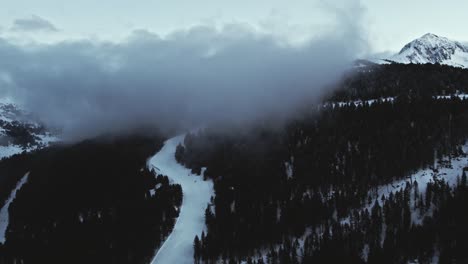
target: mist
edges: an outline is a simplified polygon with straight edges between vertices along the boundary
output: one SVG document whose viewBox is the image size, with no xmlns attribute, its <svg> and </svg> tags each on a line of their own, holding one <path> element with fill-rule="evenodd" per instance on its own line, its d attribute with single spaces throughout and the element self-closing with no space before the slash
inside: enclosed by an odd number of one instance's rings
<svg viewBox="0 0 468 264">
<path fill-rule="evenodd" d="M 16 44 L 6 39 L 0 39 L 0 96 L 12 97 L 27 110 L 35 114 L 48 127 L 62 130 L 64 139 L 77 140 L 109 133 L 116 134 L 147 128 L 157 128 L 164 131 L 189 129 L 212 124 L 250 123 L 268 116 L 283 119 L 295 112 L 300 105 L 317 101 L 366 48 L 364 32 L 360 24 L 360 11 L 356 9 L 333 9 L 332 13 L 337 18 L 333 26 L 303 43 L 294 44 L 273 34 L 261 32 L 245 24 L 231 24 L 221 27 L 199 26 L 177 31 L 164 37 L 145 30 L 135 31 L 123 42 L 104 42 L 91 40 L 69 41 L 52 44 Z"/>
</svg>

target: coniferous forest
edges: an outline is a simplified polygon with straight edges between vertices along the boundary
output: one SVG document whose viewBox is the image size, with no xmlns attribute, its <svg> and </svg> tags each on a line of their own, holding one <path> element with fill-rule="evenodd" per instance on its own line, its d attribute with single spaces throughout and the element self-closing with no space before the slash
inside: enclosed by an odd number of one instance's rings
<svg viewBox="0 0 468 264">
<path fill-rule="evenodd" d="M 436 97 L 440 95 L 465 92 L 467 71 L 438 65 L 386 65 L 366 73 L 362 79 L 358 79 L 361 73 L 346 81 L 344 87 L 329 97 L 342 102 L 374 98 L 393 98 L 362 103 L 326 104 L 315 107 L 305 116 L 295 119 L 279 130 L 260 125 L 248 131 L 235 127 L 226 134 L 226 129 L 213 127 L 186 137 L 184 144 L 178 147 L 176 158 L 196 173 L 206 166 L 205 176 L 214 180 L 216 196 L 205 212 L 208 231 L 194 241 L 195 262 L 212 263 L 218 262 L 279 263 L 433 263 L 435 254 L 441 263 L 463 263 L 467 261 L 467 228 L 461 223 L 468 218 L 466 191 L 466 177 L 463 170 L 459 171 L 460 184 L 453 188 L 443 181 L 436 181 L 419 195 L 417 186 L 409 179 L 405 190 L 386 197 L 374 197 L 370 195 L 375 188 L 409 176 L 419 170 L 430 168 L 436 171 L 434 164 L 446 157 L 453 159 L 466 155 L 462 149 L 468 134 L 468 101 L 455 97 Z M 414 224 L 415 210 L 423 220 Z M 418 75 L 417 82 L 408 80 Z M 434 83 L 434 75 L 440 78 Z"/>
<path fill-rule="evenodd" d="M 362 247 L 369 244 L 368 262 L 373 263 L 402 263 L 409 260 L 427 261 L 440 241 L 431 223 L 440 219 L 428 219 L 423 226 L 411 225 L 410 201 L 421 205 L 422 210 L 428 210 L 433 203 L 440 207 L 447 201 L 460 199 L 459 193 L 438 182 L 427 200 L 409 195 L 414 192 L 409 179 L 408 189 L 394 197 L 377 197 L 385 201 L 382 209 L 377 206 L 370 211 L 356 210 L 374 201 L 369 195 L 374 187 L 407 177 L 418 170 L 432 167 L 436 161 L 444 156 L 455 158 L 465 155 L 461 148 L 466 140 L 468 126 L 468 102 L 457 99 L 411 101 L 399 99 L 393 102 L 359 106 L 349 106 L 321 109 L 318 117 L 294 122 L 284 130 L 273 132 L 261 129 L 242 135 L 224 136 L 208 130 L 188 137 L 178 151 L 179 160 L 196 171 L 207 166 L 206 175 L 214 180 L 216 196 L 206 212 L 207 233 L 203 235 L 197 248 L 197 258 L 210 264 L 221 259 L 237 261 L 269 252 L 269 263 L 317 263 L 362 262 Z M 459 236 L 460 244 L 439 245 L 458 252 L 454 260 L 463 261 L 468 257 L 464 253 L 465 237 Z M 458 215 L 443 215 L 456 223 L 461 223 L 468 212 L 462 205 Z M 357 219 L 351 224 L 342 224 L 339 220 L 350 216 Z M 456 225 L 457 233 L 466 227 Z M 402 233 L 409 233 L 411 237 L 400 237 Z M 411 246 L 422 246 L 416 252 Z M 463 192 L 464 185 L 459 185 L 459 192 Z M 388 257 L 400 256 L 401 260 Z M 414 243 L 407 243 L 409 239 L 414 239 Z M 297 240 L 302 237 L 302 246 Z M 420 243 L 429 243 L 424 248 Z M 288 169 L 293 171 L 288 176 Z M 430 243 L 425 236 L 430 236 Z"/>
<path fill-rule="evenodd" d="M 182 200 L 182 193 L 179 185 L 170 185 L 168 178 L 149 170 L 146 165 L 146 160 L 158 150 L 162 143 L 162 139 L 137 136 L 128 138 L 90 140 L 71 146 L 56 146 L 36 153 L 19 155 L 1 162 L 7 168 L 20 170 L 11 163 L 21 163 L 22 172 L 13 170 L 15 177 L 30 171 L 28 181 L 17 194 L 15 201 L 9 209 L 11 222 L 8 227 L 6 244 L 0 246 L 0 263 L 148 263 L 161 243 L 171 231 Z M 155 190 L 154 195 L 149 191 Z"/>
<path fill-rule="evenodd" d="M 468 135 L 468 100 L 459 94 L 468 93 L 468 70 L 438 65 L 409 65 L 391 64 L 372 66 L 350 72 L 319 104 L 309 104 L 301 114 L 282 122 L 260 121 L 249 127 L 211 125 L 187 135 L 174 154 L 177 161 L 214 184 L 215 193 L 205 211 L 206 232 L 193 238 L 194 263 L 468 263 L 468 204 L 467 163 L 456 171 L 456 185 L 444 180 L 443 168 L 452 168 L 452 161 L 465 161 Z M 0 244 L 0 263 L 150 263 L 155 253 L 173 229 L 183 199 L 181 187 L 147 166 L 147 159 L 160 150 L 167 135 L 99 138 L 67 145 L 58 145 L 28 153 L 19 154 L 0 161 L 0 200 L 2 205 L 18 181 L 29 171 L 29 178 L 9 208 L 10 218 L 5 244 Z M 424 169 L 436 176 L 426 185 L 419 184 L 412 175 Z M 399 181 L 403 183 L 398 190 L 379 195 L 379 186 L 390 186 Z"/>
</svg>

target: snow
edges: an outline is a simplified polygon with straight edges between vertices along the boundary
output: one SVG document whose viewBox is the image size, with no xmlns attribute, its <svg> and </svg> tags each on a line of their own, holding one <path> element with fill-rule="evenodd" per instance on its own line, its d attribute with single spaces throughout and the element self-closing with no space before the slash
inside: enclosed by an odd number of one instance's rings
<svg viewBox="0 0 468 264">
<path fill-rule="evenodd" d="M 368 60 L 371 62 L 382 65 L 387 64 L 391 64 L 391 62 L 385 59 L 377 58 L 369 58 Z"/>
<path fill-rule="evenodd" d="M 16 105 L 17 105 L 17 102 L 11 97 L 0 97 L 0 104 L 7 105 L 11 105 L 9 104 Z"/>
<path fill-rule="evenodd" d="M 38 145 L 31 146 L 24 148 L 22 146 L 18 145 L 11 144 L 4 146 L 0 146 L 0 159 L 10 157 L 16 154 L 19 154 L 23 152 L 29 152 L 45 147 L 50 146 L 52 143 L 60 141 L 58 140 L 60 139 L 56 137 L 51 135 L 35 135 L 41 138 L 37 141 Z"/>
<path fill-rule="evenodd" d="M 468 94 L 456 94 L 452 95 L 440 95 L 435 97 L 438 99 L 451 99 L 453 97 L 457 97 L 462 100 L 468 99 Z"/>
<path fill-rule="evenodd" d="M 6 233 L 9 221 L 9 212 L 8 210 L 10 205 L 16 197 L 16 194 L 27 181 L 28 180 L 29 172 L 23 176 L 23 177 L 17 184 L 15 188 L 11 193 L 9 198 L 8 199 L 5 203 L 3 207 L 0 211 L 0 243 L 4 244 L 6 240 Z"/>
<path fill-rule="evenodd" d="M 150 190 L 150 193 L 151 197 L 154 197 L 156 193 L 156 189 L 157 191 L 160 187 L 161 189 L 162 184 L 161 183 L 157 183 L 159 184 L 156 184 L 155 188 Z"/>
<path fill-rule="evenodd" d="M 452 187 L 456 185 L 459 177 L 461 176 L 463 168 L 468 165 L 468 157 L 464 156 L 458 157 L 451 160 L 450 161 L 445 158 L 437 165 L 437 170 L 433 170 L 429 168 L 420 170 L 409 177 L 410 178 L 399 180 L 387 185 L 382 186 L 378 188 L 378 195 L 379 199 L 383 194 L 386 197 L 388 197 L 390 193 L 395 193 L 398 191 L 403 191 L 406 186 L 406 182 L 412 182 L 416 181 L 418 184 L 418 188 L 420 193 L 425 193 L 428 182 L 434 182 L 434 179 L 438 179 L 443 180 L 448 183 L 448 185 Z M 451 165 L 447 166 L 443 166 L 440 164 L 444 161 L 447 162 Z M 467 146 L 464 147 L 466 152 Z"/>
<path fill-rule="evenodd" d="M 10 142 L 6 127 L 8 125 L 17 126 L 21 126 L 29 130 L 30 128 L 37 129 L 41 127 L 37 121 L 30 114 L 24 110 L 10 98 L 4 97 L 0 97 L 0 121 L 3 121 L 0 128 L 0 137 L 5 141 Z M 24 146 L 17 145 L 9 143 L 0 147 L 0 159 L 9 157 L 19 153 L 33 151 L 40 148 L 49 146 L 51 143 L 59 141 L 59 138 L 48 132 L 42 132 L 40 133 L 32 133 L 30 134 L 36 138 L 35 144 Z"/>
<path fill-rule="evenodd" d="M 10 145 L 6 146 L 0 146 L 0 159 L 9 157 L 23 152 L 23 150 L 20 146 L 16 145 Z"/>
<path fill-rule="evenodd" d="M 155 169 L 160 174 L 168 176 L 171 182 L 181 185 L 183 193 L 183 200 L 179 215 L 172 232 L 157 252 L 151 263 L 155 264 L 176 263 L 184 264 L 185 263 L 193 263 L 193 242 L 196 235 L 201 236 L 202 231 L 206 231 L 205 220 L 205 210 L 210 201 L 211 197 L 214 196 L 213 182 L 209 180 L 204 181 L 202 176 L 191 174 L 191 170 L 184 167 L 175 161 L 175 151 L 178 144 L 182 143 L 186 135 L 181 135 L 168 140 L 165 142 L 163 147 L 156 155 L 149 159 L 148 166 Z"/>
<path fill-rule="evenodd" d="M 322 104 L 318 107 L 333 107 L 331 108 L 342 107 L 352 105 L 358 107 L 366 105 L 370 106 L 376 102 L 391 103 L 395 101 L 396 97 L 383 97 L 381 98 L 365 100 L 341 101 L 329 101 Z M 450 99 L 453 97 L 457 97 L 462 100 L 464 100 L 468 99 L 468 94 L 458 93 L 460 94 L 439 95 L 432 97 L 435 99 L 441 100 L 442 99 Z"/>
<path fill-rule="evenodd" d="M 433 64 L 438 63 L 463 68 L 468 68 L 468 46 L 456 41 L 432 34 L 427 34 L 407 44 L 398 54 L 391 56 L 388 60 L 399 63 L 408 64 L 424 64 L 429 63 Z"/>
<path fill-rule="evenodd" d="M 366 262 L 368 261 L 368 257 L 370 250 L 369 244 L 365 244 L 363 248 L 362 253 L 361 255 L 364 261 Z"/>
<path fill-rule="evenodd" d="M 292 157 L 291 156 L 290 161 L 285 161 L 284 164 L 285 168 L 285 172 L 287 176 L 288 179 L 291 179 L 293 176 L 293 172 L 294 166 L 293 168 L 294 161 L 294 157 Z"/>
<path fill-rule="evenodd" d="M 233 200 L 230 206 L 230 209 L 231 213 L 235 213 L 235 203 L 236 205 L 235 200 Z"/>
<path fill-rule="evenodd" d="M 338 107 L 342 107 L 350 105 L 352 105 L 356 106 L 356 107 L 365 105 L 366 104 L 370 106 L 375 103 L 380 101 L 381 102 L 393 102 L 395 99 L 395 97 L 388 97 L 384 98 L 375 99 L 363 100 L 346 101 L 332 102 L 327 102 L 321 105 L 321 107 L 329 107 L 331 106 L 333 108 Z"/>
<path fill-rule="evenodd" d="M 44 134 L 46 135 L 35 134 L 39 139 L 36 141 L 37 145 L 30 146 L 26 147 L 23 147 L 19 145 L 10 144 L 5 146 L 0 146 L 0 159 L 10 157 L 16 154 L 19 154 L 23 152 L 30 152 L 41 148 L 50 146 L 53 143 L 60 141 L 61 140 L 57 137 L 48 133 Z M 1 134 L 2 130 L 0 127 L 0 132 Z"/>
<path fill-rule="evenodd" d="M 456 186 L 458 180 L 461 176 L 463 170 L 468 164 L 468 155 L 462 155 L 462 156 L 450 159 L 449 157 L 445 157 L 436 162 L 436 168 L 434 169 L 430 168 L 422 169 L 414 173 L 407 178 L 398 180 L 388 184 L 379 186 L 377 189 L 369 192 L 369 196 L 373 197 L 373 200 L 371 204 L 367 204 L 364 208 L 370 212 L 375 203 L 376 198 L 380 206 L 383 206 L 382 196 L 389 197 L 390 193 L 394 194 L 399 191 L 404 191 L 407 183 L 412 183 L 417 182 L 419 194 L 425 194 L 428 183 L 432 182 L 436 179 L 439 180 L 443 180 L 451 187 Z M 419 215 L 419 214 L 414 206 L 414 201 L 410 200 L 410 207 L 412 214 L 412 223 L 415 224 L 420 225 L 425 215 Z M 341 224 L 350 224 L 350 218 L 348 217 L 341 220 Z M 468 145 L 464 145 L 463 148 L 464 153 L 468 153 Z"/>
<path fill-rule="evenodd" d="M 450 62 L 452 66 L 457 67 L 468 68 L 468 53 L 466 52 L 462 52 L 458 50 L 452 55 L 451 61 Z"/>
<path fill-rule="evenodd" d="M 407 178 L 394 181 L 388 184 L 382 185 L 373 190 L 369 191 L 369 196 L 373 197 L 372 202 L 363 206 L 360 210 L 367 209 L 370 213 L 376 199 L 380 206 L 383 206 L 382 196 L 389 197 L 390 193 L 394 194 L 405 189 L 407 183 L 416 181 L 418 184 L 418 190 L 421 194 L 425 193 L 428 183 L 432 182 L 436 179 L 445 181 L 452 188 L 456 185 L 461 175 L 463 170 L 468 164 L 468 155 L 463 155 L 454 158 L 444 157 L 435 163 L 435 169 L 428 168 L 419 170 L 412 174 Z M 304 244 L 305 238 L 313 232 L 317 233 L 320 237 L 324 234 L 323 226 L 319 226 L 315 231 L 308 229 L 302 236 L 298 238 L 299 244 L 298 253 L 304 249 Z M 416 225 L 421 225 L 423 220 L 426 215 L 419 215 L 414 205 L 414 200 L 410 200 L 410 206 L 412 217 L 412 223 Z M 361 257 L 367 262 L 370 249 L 368 244 L 364 244 L 361 253 Z M 382 228 L 380 238 L 381 247 L 383 247 L 387 227 L 384 222 Z M 339 220 L 342 225 L 351 225 L 351 217 L 349 216 Z M 261 258 L 266 262 L 269 249 L 261 250 L 261 254 L 257 257 Z M 434 253 L 433 263 L 438 263 L 438 254 Z M 463 152 L 468 154 L 468 144 L 463 147 Z M 330 189 L 328 197 L 332 197 L 334 191 Z M 277 209 L 277 218 L 280 217 L 281 212 Z M 240 262 L 245 264 L 248 262 L 244 260 Z M 279 244 L 274 247 L 279 248 Z"/>
<path fill-rule="evenodd" d="M 47 133 L 43 135 L 39 134 L 34 135 L 38 137 L 39 137 L 39 142 L 42 144 L 47 146 L 53 143 L 60 141 L 60 140 L 61 139 L 56 136 L 49 133 Z"/>
</svg>

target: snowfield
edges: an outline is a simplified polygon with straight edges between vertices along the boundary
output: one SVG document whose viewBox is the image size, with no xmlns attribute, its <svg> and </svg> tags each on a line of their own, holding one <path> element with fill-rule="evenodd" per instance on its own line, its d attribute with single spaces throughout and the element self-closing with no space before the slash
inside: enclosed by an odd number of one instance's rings
<svg viewBox="0 0 468 264">
<path fill-rule="evenodd" d="M 19 154 L 25 152 L 30 152 L 47 147 L 54 143 L 58 142 L 61 140 L 59 138 L 50 134 L 46 134 L 44 135 L 35 135 L 39 138 L 36 142 L 38 143 L 38 145 L 28 146 L 30 147 L 25 147 L 18 145 L 11 144 L 4 146 L 0 146 L 0 159 L 4 158 L 8 158 L 16 154 Z"/>
<path fill-rule="evenodd" d="M 14 145 L 9 145 L 7 146 L 0 146 L 0 159 L 10 157 L 16 154 L 22 153 L 23 151 L 24 150 L 20 147 L 22 146 Z"/>
<path fill-rule="evenodd" d="M 151 263 L 156 264 L 176 263 L 181 264 L 194 262 L 193 242 L 196 235 L 200 237 L 202 232 L 206 231 L 205 220 L 205 210 L 212 196 L 214 196 L 213 182 L 210 180 L 204 181 L 201 176 L 192 174 L 190 169 L 185 168 L 175 160 L 175 153 L 177 145 L 182 143 L 186 135 L 181 135 L 168 140 L 165 142 L 163 147 L 156 155 L 149 159 L 148 163 L 149 169 L 154 168 L 158 174 L 162 174 L 168 176 L 172 183 L 181 185 L 183 193 L 183 201 L 180 209 L 179 216 L 172 232 L 157 252 Z"/>
<path fill-rule="evenodd" d="M 9 221 L 9 212 L 8 210 L 10 205 L 16 197 L 16 194 L 19 189 L 27 182 L 29 174 L 29 172 L 24 175 L 23 177 L 17 184 L 15 188 L 10 195 L 8 199 L 5 203 L 3 207 L 0 211 L 0 243 L 4 244 L 6 240 L 6 233 Z"/>
</svg>

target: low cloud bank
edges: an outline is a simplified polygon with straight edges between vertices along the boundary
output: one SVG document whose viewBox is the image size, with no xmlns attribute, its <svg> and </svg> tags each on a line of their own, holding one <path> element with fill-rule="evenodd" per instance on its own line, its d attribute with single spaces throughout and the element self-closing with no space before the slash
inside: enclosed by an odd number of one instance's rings
<svg viewBox="0 0 468 264">
<path fill-rule="evenodd" d="M 333 29 L 299 46 L 289 44 L 267 34 L 261 34 L 244 25 L 232 24 L 219 29 L 203 26 L 176 32 L 164 38 L 147 31 L 135 31 L 126 41 L 119 43 L 84 41 L 65 42 L 49 45 L 15 45 L 5 39 L 0 39 L 0 95 L 13 97 L 28 110 L 34 113 L 50 127 L 62 129 L 66 138 L 75 140 L 99 135 L 105 133 L 123 133 L 143 128 L 184 129 L 196 127 L 214 122 L 225 123 L 252 121 L 268 115 L 284 117 L 293 112 L 302 102 L 315 100 L 321 96 L 326 88 L 339 78 L 342 73 L 366 46 L 359 22 L 359 12 L 336 9 L 337 22 Z"/>
</svg>

